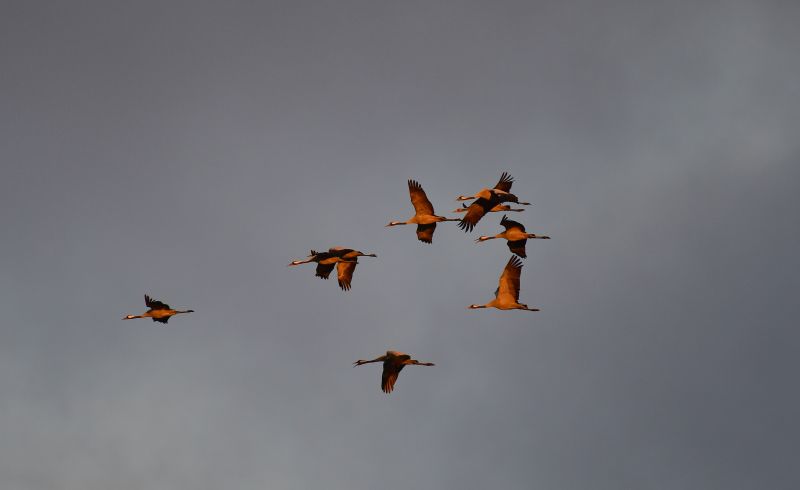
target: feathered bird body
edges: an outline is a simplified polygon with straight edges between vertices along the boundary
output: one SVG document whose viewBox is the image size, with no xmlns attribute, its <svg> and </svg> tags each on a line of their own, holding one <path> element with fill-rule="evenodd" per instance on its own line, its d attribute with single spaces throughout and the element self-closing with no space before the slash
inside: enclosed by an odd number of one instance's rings
<svg viewBox="0 0 800 490">
<path fill-rule="evenodd" d="M 155 322 L 160 322 L 166 324 L 171 317 L 177 314 L 182 314 L 194 312 L 194 310 L 177 310 L 170 308 L 170 306 L 158 300 L 154 300 L 145 294 L 144 296 L 146 306 L 151 309 L 141 315 L 128 315 L 122 319 L 150 318 Z"/>
<path fill-rule="evenodd" d="M 491 189 L 485 188 L 471 196 L 459 196 L 456 200 L 468 200 L 475 199 L 467 209 L 464 216 L 458 226 L 466 232 L 471 232 L 483 216 L 504 202 L 513 202 L 519 204 L 527 205 L 530 203 L 520 203 L 516 195 L 509 193 L 514 180 L 508 173 L 504 172 L 495 187 Z"/>
<path fill-rule="evenodd" d="M 448 218 L 436 215 L 433 207 L 425 192 L 419 183 L 414 180 L 408 180 L 408 185 L 411 201 L 415 209 L 415 215 L 405 221 L 391 221 L 387 226 L 394 226 L 412 224 L 418 224 L 416 232 L 419 241 L 431 244 L 436 227 L 436 223 L 448 221 L 460 221 L 456 218 Z"/>
<path fill-rule="evenodd" d="M 540 311 L 536 308 L 530 308 L 525 304 L 519 303 L 520 280 L 521 270 L 523 266 L 522 262 L 517 256 L 512 256 L 501 274 L 498 287 L 495 292 L 495 299 L 483 305 L 474 304 L 469 306 L 470 309 L 487 308 L 494 308 L 504 310 L 508 310 L 517 309 L 531 311 Z"/>
<path fill-rule="evenodd" d="M 384 355 L 372 360 L 359 360 L 353 363 L 354 366 L 377 362 L 383 362 L 383 367 L 381 381 L 381 390 L 388 394 L 392 392 L 398 376 L 400 372 L 407 365 L 435 366 L 433 363 L 419 361 L 411 358 L 411 356 L 401 352 L 389 350 Z"/>
<path fill-rule="evenodd" d="M 528 239 L 549 239 L 549 236 L 526 233 L 524 225 L 515 221 L 509 219 L 504 215 L 501 220 L 500 224 L 507 230 L 494 236 L 481 236 L 475 240 L 479 243 L 488 240 L 500 238 L 506 239 L 509 250 L 520 257 L 526 258 L 526 244 Z"/>
</svg>

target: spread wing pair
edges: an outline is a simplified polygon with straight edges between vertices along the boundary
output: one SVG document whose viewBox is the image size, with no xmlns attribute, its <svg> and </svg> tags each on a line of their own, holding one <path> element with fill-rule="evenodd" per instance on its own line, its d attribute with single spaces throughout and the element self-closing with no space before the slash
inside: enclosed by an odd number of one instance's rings
<svg viewBox="0 0 800 490">
<path fill-rule="evenodd" d="M 430 244 L 432 242 L 437 223 L 447 221 L 460 221 L 456 218 L 448 218 L 436 215 L 432 205 L 421 185 L 416 180 L 408 180 L 408 186 L 410 198 L 416 214 L 406 221 L 391 221 L 387 226 L 393 226 L 413 224 L 417 225 L 416 233 L 419 241 Z"/>
<path fill-rule="evenodd" d="M 470 305 L 468 309 L 491 308 L 496 308 L 502 310 L 516 310 L 539 311 L 539 308 L 530 308 L 525 304 L 519 303 L 520 281 L 521 272 L 523 265 L 519 257 L 513 255 L 506 265 L 498 281 L 498 287 L 495 291 L 495 298 L 489 302 L 483 305 L 477 304 Z"/>
<path fill-rule="evenodd" d="M 435 216 L 435 211 L 422 186 L 416 180 L 409 180 L 408 184 L 411 202 L 415 210 L 415 216 Z M 436 222 L 428 224 L 417 224 L 416 233 L 419 241 L 426 243 L 431 244 L 436 227 Z"/>
<path fill-rule="evenodd" d="M 158 300 L 154 300 L 146 294 L 144 296 L 146 305 L 149 309 L 147 313 L 151 313 L 156 310 L 171 310 L 170 306 Z M 167 324 L 170 316 L 165 316 L 161 317 L 151 317 L 153 322 L 159 322 Z"/>
</svg>

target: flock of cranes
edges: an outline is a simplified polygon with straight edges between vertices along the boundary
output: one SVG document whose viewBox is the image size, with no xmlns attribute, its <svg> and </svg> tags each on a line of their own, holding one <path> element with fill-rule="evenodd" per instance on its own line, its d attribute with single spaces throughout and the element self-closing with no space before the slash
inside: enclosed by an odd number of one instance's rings
<svg viewBox="0 0 800 490">
<path fill-rule="evenodd" d="M 418 241 L 431 244 L 438 222 L 459 221 L 459 228 L 469 233 L 487 213 L 500 212 L 523 212 L 522 208 L 511 208 L 506 202 L 528 207 L 529 202 L 520 202 L 516 196 L 510 192 L 514 179 L 504 171 L 494 188 L 484 188 L 470 196 L 459 195 L 457 201 L 473 201 L 468 205 L 464 204 L 453 212 L 465 213 L 462 219 L 437 216 L 432 205 L 421 185 L 415 180 L 408 180 L 409 195 L 416 214 L 405 221 L 390 221 L 386 227 L 415 224 Z M 520 258 L 527 258 L 526 245 L 528 239 L 549 239 L 548 236 L 527 233 L 523 224 L 503 216 L 499 224 L 506 230 L 493 236 L 479 236 L 475 243 L 501 238 L 506 240 L 509 250 L 513 253 L 500 276 L 494 299 L 484 304 L 471 304 L 468 309 L 492 308 L 508 310 L 540 311 L 519 302 L 520 278 L 523 264 Z M 315 276 L 327 280 L 335 267 L 337 271 L 338 286 L 345 291 L 350 290 L 359 257 L 378 257 L 373 253 L 364 253 L 354 249 L 342 247 L 333 247 L 324 253 L 311 250 L 306 259 L 291 261 L 289 267 L 309 263 L 316 263 Z M 417 361 L 405 353 L 389 350 L 383 355 L 372 360 L 358 360 L 352 364 L 358 366 L 370 363 L 383 362 L 381 389 L 386 393 L 392 392 L 400 371 L 407 365 L 435 366 L 433 363 Z M 151 309 L 140 315 L 127 315 L 122 319 L 150 318 L 155 322 L 167 323 L 173 315 L 193 312 L 193 310 L 174 310 L 164 303 L 145 296 L 145 305 Z"/>
</svg>

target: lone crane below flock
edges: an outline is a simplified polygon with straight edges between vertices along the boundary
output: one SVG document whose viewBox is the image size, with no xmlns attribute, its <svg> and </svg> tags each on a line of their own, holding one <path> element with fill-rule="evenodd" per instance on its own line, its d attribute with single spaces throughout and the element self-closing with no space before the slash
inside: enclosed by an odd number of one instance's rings
<svg viewBox="0 0 800 490">
<path fill-rule="evenodd" d="M 383 368 L 381 382 L 381 390 L 387 394 L 392 392 L 397 379 L 401 370 L 407 365 L 411 365 L 434 366 L 435 364 L 428 362 L 422 362 L 412 359 L 410 355 L 401 352 L 389 350 L 384 355 L 372 360 L 359 360 L 354 362 L 353 367 L 365 364 L 379 362 L 383 362 Z"/>
<path fill-rule="evenodd" d="M 195 310 L 179 310 L 171 309 L 169 305 L 157 300 L 154 300 L 145 294 L 145 305 L 151 309 L 141 315 L 128 315 L 123 318 L 123 320 L 142 318 L 151 318 L 155 322 L 160 322 L 166 324 L 171 317 L 178 314 L 192 313 Z"/>
</svg>

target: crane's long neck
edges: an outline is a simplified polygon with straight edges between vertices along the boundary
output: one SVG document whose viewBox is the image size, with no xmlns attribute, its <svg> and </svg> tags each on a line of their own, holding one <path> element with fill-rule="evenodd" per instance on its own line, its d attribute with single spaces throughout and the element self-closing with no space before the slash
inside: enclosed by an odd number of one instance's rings
<svg viewBox="0 0 800 490">
<path fill-rule="evenodd" d="M 526 234 L 527 238 L 532 239 L 550 239 L 550 236 L 531 234 Z"/>
<path fill-rule="evenodd" d="M 488 240 L 500 238 L 504 238 L 506 233 L 502 233 L 494 236 L 481 236 L 476 239 L 476 242 L 482 242 Z"/>
<path fill-rule="evenodd" d="M 176 309 L 175 314 L 182 314 L 191 313 L 195 311 L 190 309 L 188 310 L 177 310 Z"/>
<path fill-rule="evenodd" d="M 313 261 L 313 257 L 305 260 L 297 260 L 293 261 L 289 264 L 287 265 L 291 266 L 294 266 L 311 262 Z"/>
<path fill-rule="evenodd" d="M 364 364 L 372 363 L 385 361 L 386 360 L 386 356 L 381 356 L 377 358 L 372 360 L 359 360 L 354 363 L 354 366 L 356 366 Z"/>
<path fill-rule="evenodd" d="M 392 221 L 387 225 L 385 226 L 389 227 L 401 225 L 406 225 L 410 223 L 410 220 L 406 221 Z"/>
</svg>

